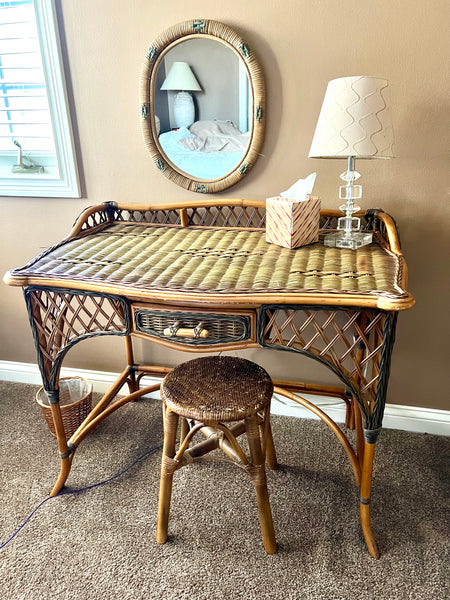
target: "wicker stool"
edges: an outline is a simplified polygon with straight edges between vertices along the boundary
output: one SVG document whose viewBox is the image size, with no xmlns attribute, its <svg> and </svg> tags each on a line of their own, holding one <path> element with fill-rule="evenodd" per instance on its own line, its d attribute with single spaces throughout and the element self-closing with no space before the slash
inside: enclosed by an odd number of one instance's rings
<svg viewBox="0 0 450 600">
<path fill-rule="evenodd" d="M 270 554 L 276 552 L 276 543 L 266 481 L 265 464 L 266 456 L 269 468 L 274 469 L 278 467 L 270 426 L 270 403 L 274 386 L 266 371 L 254 363 L 244 359 L 227 356 L 214 356 L 195 359 L 181 364 L 166 376 L 161 386 L 164 416 L 164 442 L 161 472 L 157 533 L 157 541 L 162 544 L 166 542 L 167 535 L 173 475 L 177 469 L 203 457 L 213 449 L 220 448 L 231 458 L 243 466 L 251 478 L 255 488 L 261 529 L 265 550 Z M 246 457 L 236 438 L 245 431 L 247 436 L 250 458 Z M 206 439 L 189 448 L 192 437 L 201 430 Z M 180 446 L 176 453 L 176 440 L 179 417 L 182 417 Z"/>
</svg>

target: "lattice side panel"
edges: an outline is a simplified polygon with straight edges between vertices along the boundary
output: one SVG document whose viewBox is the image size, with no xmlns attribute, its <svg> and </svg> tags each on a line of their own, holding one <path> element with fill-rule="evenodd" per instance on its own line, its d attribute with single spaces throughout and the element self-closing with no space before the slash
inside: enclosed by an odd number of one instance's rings
<svg viewBox="0 0 450 600">
<path fill-rule="evenodd" d="M 81 232 L 87 231 L 98 226 L 108 222 L 109 219 L 107 210 L 103 209 L 95 212 L 87 216 L 85 221 L 83 223 L 81 228 Z"/>
<path fill-rule="evenodd" d="M 333 230 L 337 229 L 338 223 L 338 216 L 329 216 L 321 215 L 319 225 L 320 229 L 327 230 Z M 358 215 L 361 220 L 361 230 L 372 230 L 373 228 L 377 229 L 379 228 L 380 220 L 373 216 L 373 215 L 368 218 L 364 215 Z"/>
<path fill-rule="evenodd" d="M 256 228 L 261 229 L 265 227 L 265 209 L 257 207 L 225 206 L 216 206 L 212 207 L 200 207 L 187 209 L 189 225 L 201 226 L 222 227 Z"/>
<path fill-rule="evenodd" d="M 181 224 L 180 215 L 178 210 L 170 209 L 165 210 L 161 209 L 149 210 L 139 210 L 115 209 L 114 216 L 115 220 L 124 222 L 141 223 L 170 224 Z"/>
<path fill-rule="evenodd" d="M 61 351 L 67 349 L 83 336 L 93 336 L 108 333 L 126 333 L 128 325 L 125 306 L 115 298 L 102 295 L 88 295 L 79 293 L 45 289 L 27 289 L 26 293 L 27 303 L 33 326 L 38 353 L 43 371 L 46 379 L 50 378 L 53 367 Z"/>
<path fill-rule="evenodd" d="M 377 385 L 380 373 L 380 361 L 383 338 L 384 314 L 368 311 L 345 309 L 325 309 L 318 310 L 308 309 L 278 308 L 265 308 L 265 317 L 261 334 L 261 344 L 270 346 L 291 348 L 308 353 L 326 364 L 347 383 L 352 390 L 356 392 L 365 414 L 369 414 L 372 410 L 375 402 Z"/>
</svg>

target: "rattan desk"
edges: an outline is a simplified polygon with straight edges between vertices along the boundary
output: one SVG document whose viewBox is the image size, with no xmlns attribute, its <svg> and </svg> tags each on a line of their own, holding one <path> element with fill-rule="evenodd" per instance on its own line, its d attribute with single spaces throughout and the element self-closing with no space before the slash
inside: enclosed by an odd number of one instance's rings
<svg viewBox="0 0 450 600">
<path fill-rule="evenodd" d="M 81 214 L 69 236 L 25 265 L 4 275 L 6 284 L 23 287 L 45 390 L 51 403 L 61 462 L 60 474 L 51 494 L 59 493 L 69 474 L 75 449 L 96 424 L 124 404 L 159 386 L 139 387 L 142 376 L 168 373 L 167 368 L 135 364 L 132 345 L 133 335 L 188 352 L 222 351 L 252 347 L 266 347 L 308 355 L 329 367 L 344 383 L 342 389 L 278 381 L 275 390 L 314 411 L 334 432 L 348 455 L 357 485 L 361 487 L 360 511 L 362 528 L 370 554 L 379 556 L 370 525 L 369 505 L 375 445 L 382 423 L 397 314 L 413 306 L 414 298 L 406 291 L 407 271 L 393 220 L 379 209 L 361 215 L 366 228 L 374 231 L 374 243 L 356 251 L 327 248 L 321 242 L 291 251 L 265 242 L 265 202 L 228 200 L 203 201 L 187 204 L 145 206 L 108 203 L 89 208 Z M 58 399 L 58 381 L 62 360 L 69 349 L 80 340 L 99 335 L 118 335 L 126 337 L 127 368 L 70 439 L 66 440 Z M 347 424 L 356 428 L 357 448 L 353 448 L 341 428 L 315 406 L 297 394 L 302 391 L 341 395 L 347 402 Z M 324 231 L 334 228 L 338 212 L 322 211 L 320 224 Z M 130 394 L 114 401 L 116 394 L 126 382 Z"/>
</svg>

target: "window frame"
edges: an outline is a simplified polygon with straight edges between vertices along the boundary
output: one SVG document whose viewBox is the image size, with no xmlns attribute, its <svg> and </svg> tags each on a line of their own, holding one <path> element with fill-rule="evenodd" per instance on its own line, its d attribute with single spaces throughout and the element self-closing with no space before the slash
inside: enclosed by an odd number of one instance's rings
<svg viewBox="0 0 450 600">
<path fill-rule="evenodd" d="M 33 0 L 43 67 L 55 145 L 56 155 L 45 153 L 28 153 L 34 160 L 47 169 L 43 174 L 12 173 L 11 170 L 17 159 L 17 152 L 0 152 L 0 196 L 45 197 L 64 197 L 77 198 L 81 197 L 79 174 L 67 93 L 56 10 L 55 0 Z M 28 155 L 25 149 L 24 156 Z"/>
</svg>

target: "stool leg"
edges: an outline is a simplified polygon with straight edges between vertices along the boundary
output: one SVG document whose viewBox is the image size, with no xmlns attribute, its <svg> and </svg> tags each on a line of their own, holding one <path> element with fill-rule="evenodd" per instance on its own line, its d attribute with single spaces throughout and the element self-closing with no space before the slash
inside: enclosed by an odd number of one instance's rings
<svg viewBox="0 0 450 600">
<path fill-rule="evenodd" d="M 266 408 L 265 421 L 265 427 L 267 428 L 265 432 L 265 439 L 266 459 L 268 467 L 272 470 L 278 469 L 278 463 L 272 433 L 270 419 L 270 407 Z"/>
<path fill-rule="evenodd" d="M 246 432 L 248 440 L 250 453 L 251 463 L 247 468 L 254 485 L 257 499 L 259 517 L 264 546 L 267 553 L 272 554 L 276 551 L 276 546 L 275 535 L 267 487 L 265 468 L 265 462 L 261 446 L 259 428 L 259 420 L 256 414 L 245 418 Z"/>
<path fill-rule="evenodd" d="M 173 474 L 176 468 L 176 464 L 173 460 L 175 453 L 178 418 L 177 414 L 169 410 L 163 404 L 164 416 L 164 438 L 163 453 L 161 467 L 161 472 L 158 514 L 156 539 L 158 543 L 163 544 L 167 541 L 168 523 L 172 488 Z"/>
</svg>

